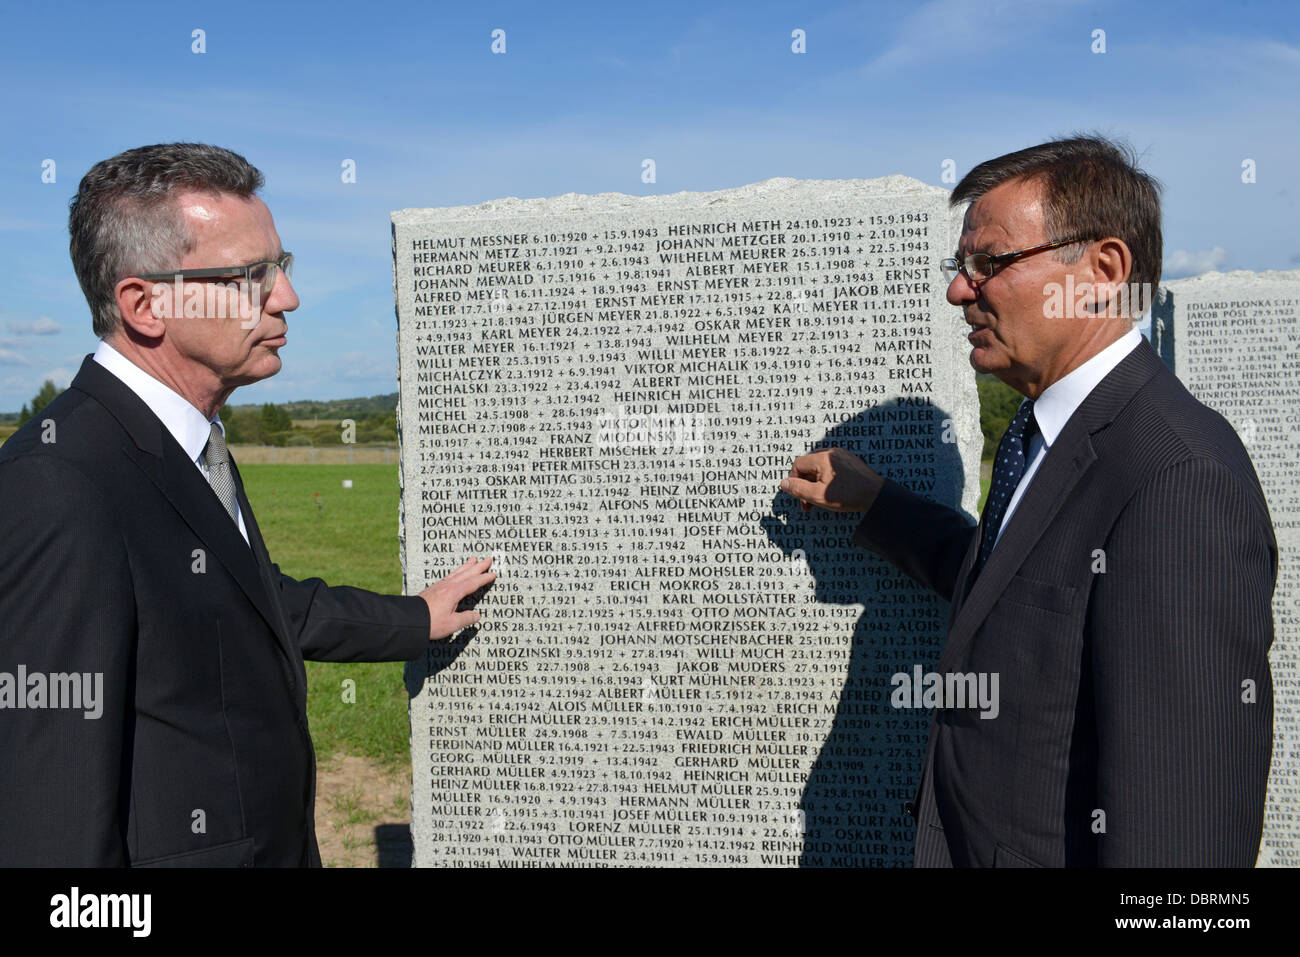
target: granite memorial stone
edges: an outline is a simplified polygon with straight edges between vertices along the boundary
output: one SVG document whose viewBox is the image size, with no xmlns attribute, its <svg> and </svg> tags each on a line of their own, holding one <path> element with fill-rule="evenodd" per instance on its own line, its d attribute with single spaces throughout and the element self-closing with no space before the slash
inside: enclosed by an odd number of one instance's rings
<svg viewBox="0 0 1300 957">
<path fill-rule="evenodd" d="M 946 605 L 850 541 L 855 517 L 801 509 L 778 488 L 794 457 L 822 445 L 845 445 L 911 488 L 976 516 L 981 435 L 964 327 L 936 267 L 960 232 L 944 191 L 900 176 L 868 181 L 768 181 L 736 190 L 651 197 L 575 195 L 393 213 L 395 284 L 399 321 L 403 563 L 410 593 L 476 555 L 495 555 L 501 576 L 477 604 L 483 623 L 409 666 L 414 787 L 412 827 L 417 865 L 909 865 L 913 824 L 905 813 L 921 767 L 929 712 L 891 706 L 891 678 L 934 663 L 945 637 Z"/>
<path fill-rule="evenodd" d="M 1237 272 L 1208 274 L 1167 283 L 1153 310 L 1153 327 L 1165 341 L 1162 352 L 1191 393 L 1230 421 L 1249 453 L 1266 496 L 1277 539 L 1279 564 L 1273 603 L 1275 635 L 1270 657 L 1274 696 L 1274 745 L 1259 866 L 1300 867 L 1300 484 L 1297 474 L 1300 457 L 1300 272 Z"/>
</svg>

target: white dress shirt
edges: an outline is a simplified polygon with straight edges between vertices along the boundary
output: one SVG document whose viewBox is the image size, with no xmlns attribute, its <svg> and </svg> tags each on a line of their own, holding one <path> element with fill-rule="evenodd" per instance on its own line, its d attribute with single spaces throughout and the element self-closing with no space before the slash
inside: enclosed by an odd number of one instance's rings
<svg viewBox="0 0 1300 957">
<path fill-rule="evenodd" d="M 1047 452 L 1075 411 L 1096 387 L 1142 340 L 1142 336 L 1136 327 L 1043 391 L 1034 404 L 1033 415 L 1038 427 L 1030 443 L 1029 460 L 1024 473 L 1011 498 L 1001 523 L 995 545 L 1007 527 L 1012 516 Z"/>
<path fill-rule="evenodd" d="M 101 340 L 93 356 L 95 361 L 115 376 L 145 403 L 161 421 L 203 476 L 204 482 L 208 482 L 208 471 L 203 454 L 210 437 L 211 423 L 217 423 L 224 437 L 224 425 L 216 414 L 210 421 L 187 400 L 159 380 L 130 361 L 105 341 Z M 236 499 L 236 522 L 241 535 L 248 543 L 248 535 L 239 505 Z"/>
</svg>

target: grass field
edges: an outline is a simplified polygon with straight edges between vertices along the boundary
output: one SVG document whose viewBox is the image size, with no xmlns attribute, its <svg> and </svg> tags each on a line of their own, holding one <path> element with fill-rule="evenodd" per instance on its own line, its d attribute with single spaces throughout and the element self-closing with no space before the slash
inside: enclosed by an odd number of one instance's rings
<svg viewBox="0 0 1300 957">
<path fill-rule="evenodd" d="M 247 492 L 272 559 L 288 575 L 300 579 L 318 576 L 331 585 L 351 585 L 389 594 L 401 594 L 401 576 L 398 542 L 399 487 L 397 465 L 248 465 L 239 466 Z M 391 768 L 408 761 L 409 726 L 401 663 L 335 663 L 307 662 L 309 722 L 313 740 L 322 761 L 338 753 L 367 757 Z M 343 701 L 343 681 L 355 680 L 355 704 Z M 342 488 L 344 478 L 354 481 L 351 490 Z"/>
</svg>

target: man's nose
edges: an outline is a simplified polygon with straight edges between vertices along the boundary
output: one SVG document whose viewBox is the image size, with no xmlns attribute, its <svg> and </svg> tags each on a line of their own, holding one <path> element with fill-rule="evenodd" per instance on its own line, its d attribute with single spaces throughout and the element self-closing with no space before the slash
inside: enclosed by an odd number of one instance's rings
<svg viewBox="0 0 1300 957">
<path fill-rule="evenodd" d="M 283 270 L 278 271 L 264 310 L 270 313 L 289 312 L 296 310 L 300 306 L 300 301 L 293 287 L 289 277 Z"/>
<path fill-rule="evenodd" d="M 978 287 L 967 276 L 964 270 L 959 270 L 949 284 L 946 294 L 947 300 L 950 304 L 960 306 L 975 301 L 978 297 Z"/>
</svg>

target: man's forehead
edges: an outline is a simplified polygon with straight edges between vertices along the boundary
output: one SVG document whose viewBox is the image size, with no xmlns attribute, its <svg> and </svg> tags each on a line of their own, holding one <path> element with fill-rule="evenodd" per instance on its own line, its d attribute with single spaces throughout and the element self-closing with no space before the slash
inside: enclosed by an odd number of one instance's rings
<svg viewBox="0 0 1300 957">
<path fill-rule="evenodd" d="M 194 190 L 180 190 L 175 195 L 175 201 L 180 209 L 201 219 L 211 219 L 241 215 L 255 215 L 266 208 L 264 203 L 256 195 L 243 196 L 231 193 Z"/>
<path fill-rule="evenodd" d="M 244 197 L 232 194 L 190 191 L 176 195 L 177 207 L 188 222 L 197 246 L 217 246 L 227 250 L 241 247 L 265 256 L 278 254 L 279 242 L 269 210 L 257 196 Z"/>
<path fill-rule="evenodd" d="M 1001 240 L 1027 241 L 1038 237 L 1043 227 L 1043 213 L 1041 193 L 1036 184 L 1020 180 L 1000 184 L 983 195 L 969 206 L 964 214 L 961 241 L 966 246 L 973 242 L 981 244 Z"/>
</svg>

